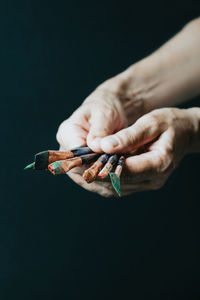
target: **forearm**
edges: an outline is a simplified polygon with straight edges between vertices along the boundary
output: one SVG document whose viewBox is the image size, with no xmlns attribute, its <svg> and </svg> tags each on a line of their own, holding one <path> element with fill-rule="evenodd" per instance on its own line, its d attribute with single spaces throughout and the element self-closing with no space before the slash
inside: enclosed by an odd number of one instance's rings
<svg viewBox="0 0 200 300">
<path fill-rule="evenodd" d="M 140 108 L 142 114 L 157 108 L 176 105 L 197 95 L 200 93 L 200 17 L 185 26 L 180 33 L 179 33 L 155 52 L 146 58 L 133 65 L 123 72 L 107 81 L 100 86 L 100 88 L 107 88 L 119 94 L 125 108 L 129 112 L 134 111 L 135 107 Z"/>
<path fill-rule="evenodd" d="M 153 66 L 155 63 L 158 78 L 153 93 L 154 91 L 152 102 L 155 102 L 156 107 L 169 106 L 176 105 L 197 95 L 200 93 L 200 18 L 191 22 L 183 28 L 184 29 L 147 59 L 149 64 Z"/>
</svg>

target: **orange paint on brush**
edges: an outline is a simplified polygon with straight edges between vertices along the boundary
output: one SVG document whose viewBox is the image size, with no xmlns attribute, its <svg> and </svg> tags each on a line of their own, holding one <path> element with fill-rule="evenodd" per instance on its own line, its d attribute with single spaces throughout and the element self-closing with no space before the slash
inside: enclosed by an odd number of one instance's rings
<svg viewBox="0 0 200 300">
<path fill-rule="evenodd" d="M 83 155 L 81 156 L 72 158 L 65 160 L 58 161 L 54 162 L 48 166 L 49 171 L 54 175 L 59 175 L 64 174 L 71 170 L 72 168 L 76 167 L 85 163 L 89 163 L 95 159 L 98 155 L 99 154 L 93 153 L 91 154 Z"/>
<path fill-rule="evenodd" d="M 78 156 L 88 154 L 94 152 L 88 147 L 82 147 L 71 150 L 65 151 L 59 151 L 49 150 L 49 164 L 56 161 L 60 160 L 64 160 Z"/>
<path fill-rule="evenodd" d="M 114 154 L 116 155 L 112 155 L 109 159 L 105 166 L 104 167 L 98 175 L 98 178 L 99 176 L 102 180 L 103 179 L 108 176 L 109 173 L 115 165 L 116 164 L 118 159 L 118 155 Z"/>
<path fill-rule="evenodd" d="M 107 161 L 109 157 L 109 155 L 108 154 L 105 154 L 101 155 L 98 159 L 89 169 L 85 170 L 82 176 L 87 183 L 90 183 L 94 181 L 97 175 L 102 168 L 103 166 Z"/>
<path fill-rule="evenodd" d="M 124 156 L 121 156 L 119 160 L 114 173 L 119 177 L 120 177 L 124 164 L 125 159 Z"/>
<path fill-rule="evenodd" d="M 67 173 L 67 172 L 73 168 L 82 164 L 82 161 L 80 157 L 75 157 L 77 158 L 73 158 L 65 160 L 57 161 L 53 163 L 48 166 L 49 171 L 54 175 L 59 175 Z"/>
<path fill-rule="evenodd" d="M 43 170 L 48 168 L 48 165 L 54 162 L 64 160 L 75 157 L 88 154 L 93 152 L 89 147 L 85 146 L 83 147 L 81 147 L 66 151 L 49 150 L 38 153 L 35 156 L 35 163 L 34 168 L 37 170 Z"/>
</svg>

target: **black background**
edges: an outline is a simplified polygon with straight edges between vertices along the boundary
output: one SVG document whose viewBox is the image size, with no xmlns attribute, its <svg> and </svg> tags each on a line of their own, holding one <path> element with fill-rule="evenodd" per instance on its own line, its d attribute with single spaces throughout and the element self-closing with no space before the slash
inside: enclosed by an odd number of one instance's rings
<svg viewBox="0 0 200 300">
<path fill-rule="evenodd" d="M 200 14 L 200 1 L 104 1 L 33 1 L 0 1 L 0 69 L 1 83 L 0 87 L 1 115 L 1 180 L 0 221 L 0 299 L 133 299 L 200 299 L 199 271 L 200 267 L 200 237 L 199 170 L 200 166 L 199 155 L 193 155 L 186 157 L 164 187 L 160 191 L 140 193 L 120 199 L 106 199 L 83 190 L 65 176 L 54 177 L 45 172 L 22 172 L 23 167 L 32 160 L 33 154 L 42 150 L 58 147 L 55 137 L 59 124 L 71 114 L 97 85 L 149 54 L 183 27 L 185 23 Z M 200 99 L 196 99 L 188 105 L 198 105 Z"/>
</svg>

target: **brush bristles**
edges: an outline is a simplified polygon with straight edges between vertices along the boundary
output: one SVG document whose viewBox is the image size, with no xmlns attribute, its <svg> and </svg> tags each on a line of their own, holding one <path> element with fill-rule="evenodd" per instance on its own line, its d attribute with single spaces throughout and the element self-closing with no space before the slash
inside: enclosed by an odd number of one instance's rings
<svg viewBox="0 0 200 300">
<path fill-rule="evenodd" d="M 113 173 L 114 172 L 109 172 L 110 177 L 112 185 L 115 190 L 119 196 L 119 197 L 121 196 L 120 185 L 120 180 L 117 174 Z"/>
<path fill-rule="evenodd" d="M 25 167 L 24 170 L 33 169 L 35 168 L 35 162 L 34 162 L 30 164 Z"/>
<path fill-rule="evenodd" d="M 53 163 L 48 166 L 49 171 L 54 175 L 58 175 L 66 173 L 63 168 L 62 166 L 62 162 L 61 161 L 57 161 Z"/>
<path fill-rule="evenodd" d="M 51 150 L 40 152 L 35 155 L 35 162 L 28 165 L 23 170 L 34 169 L 39 170 L 43 170 L 48 168 L 51 173 L 55 175 L 65 174 L 73 168 L 84 164 L 88 164 L 95 161 L 93 165 L 83 173 L 82 177 L 87 183 L 91 183 L 95 180 L 97 176 L 102 179 L 110 176 L 111 182 L 118 195 L 120 196 L 120 177 L 123 167 L 125 158 L 122 156 L 119 157 L 117 154 L 111 155 L 111 156 L 105 153 L 103 154 L 94 153 L 89 147 L 85 146 L 71 150 L 67 151 L 57 151 Z M 111 172 L 113 168 L 116 171 Z"/>
<path fill-rule="evenodd" d="M 35 156 L 35 169 L 38 170 L 43 170 L 47 169 L 48 165 L 49 157 L 49 151 L 42 151 L 44 152 L 37 153 Z"/>
<path fill-rule="evenodd" d="M 90 183 L 94 181 L 96 177 L 98 170 L 90 169 L 87 170 L 86 169 L 82 176 L 87 183 Z"/>
<path fill-rule="evenodd" d="M 81 157 L 76 157 L 69 159 L 65 160 L 57 161 L 49 165 L 48 168 L 52 174 L 57 175 L 65 174 L 66 173 L 73 168 L 82 164 L 82 160 Z"/>
</svg>

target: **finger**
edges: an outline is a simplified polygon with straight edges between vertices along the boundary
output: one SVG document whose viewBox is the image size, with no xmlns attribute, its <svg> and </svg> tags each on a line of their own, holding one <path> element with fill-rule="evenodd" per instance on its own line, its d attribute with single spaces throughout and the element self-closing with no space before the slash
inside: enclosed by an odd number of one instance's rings
<svg viewBox="0 0 200 300">
<path fill-rule="evenodd" d="M 144 179 L 147 177 L 151 177 L 154 173 L 157 168 L 158 164 L 159 166 L 160 159 L 158 156 L 158 155 L 157 151 L 152 151 L 138 155 L 133 156 L 126 158 L 125 163 L 125 167 L 128 172 L 131 173 L 132 176 L 136 176 L 134 175 L 140 176 L 140 174 L 143 178 Z"/>
<path fill-rule="evenodd" d="M 125 160 L 125 165 L 128 171 L 133 175 L 140 175 L 140 174 L 145 178 L 149 179 L 156 174 L 160 175 L 167 170 L 169 170 L 169 168 L 172 162 L 173 158 L 173 144 L 172 146 L 173 134 L 172 132 L 169 128 L 168 130 L 164 132 L 160 135 L 158 140 L 153 143 L 150 148 L 150 151 L 142 154 L 129 157 Z"/>
<path fill-rule="evenodd" d="M 81 146 L 86 144 L 87 132 L 85 129 L 78 125 L 74 124 L 67 120 L 68 121 L 64 121 L 59 128 L 58 132 L 56 137 L 58 142 L 63 150 L 70 149 Z"/>
<path fill-rule="evenodd" d="M 89 121 L 91 126 L 90 127 L 89 133 L 87 139 L 87 143 L 88 145 L 93 151 L 98 152 L 102 152 L 101 146 L 100 145 L 102 138 L 113 133 L 114 132 L 124 127 L 126 123 L 126 122 L 125 118 L 122 112 L 120 116 L 117 108 L 111 105 L 106 105 L 101 103 L 100 105 L 96 105 L 92 108 L 90 120 Z"/>
<path fill-rule="evenodd" d="M 173 168 L 176 164 L 176 160 L 174 156 L 174 147 L 175 133 L 173 129 L 171 128 L 170 128 L 164 132 L 160 135 L 159 139 L 152 144 L 149 149 L 152 151 L 157 153 L 157 158 L 159 161 L 159 172 L 172 171 Z M 180 159 L 181 156 L 177 158 Z"/>
<path fill-rule="evenodd" d="M 115 134 L 109 136 L 102 139 L 101 143 L 101 147 L 103 151 L 110 154 L 113 153 L 125 153 L 130 151 L 143 145 L 152 141 L 159 136 L 163 129 L 160 125 L 156 118 L 149 113 L 138 120 L 136 123 L 129 127 L 121 130 Z"/>
</svg>

